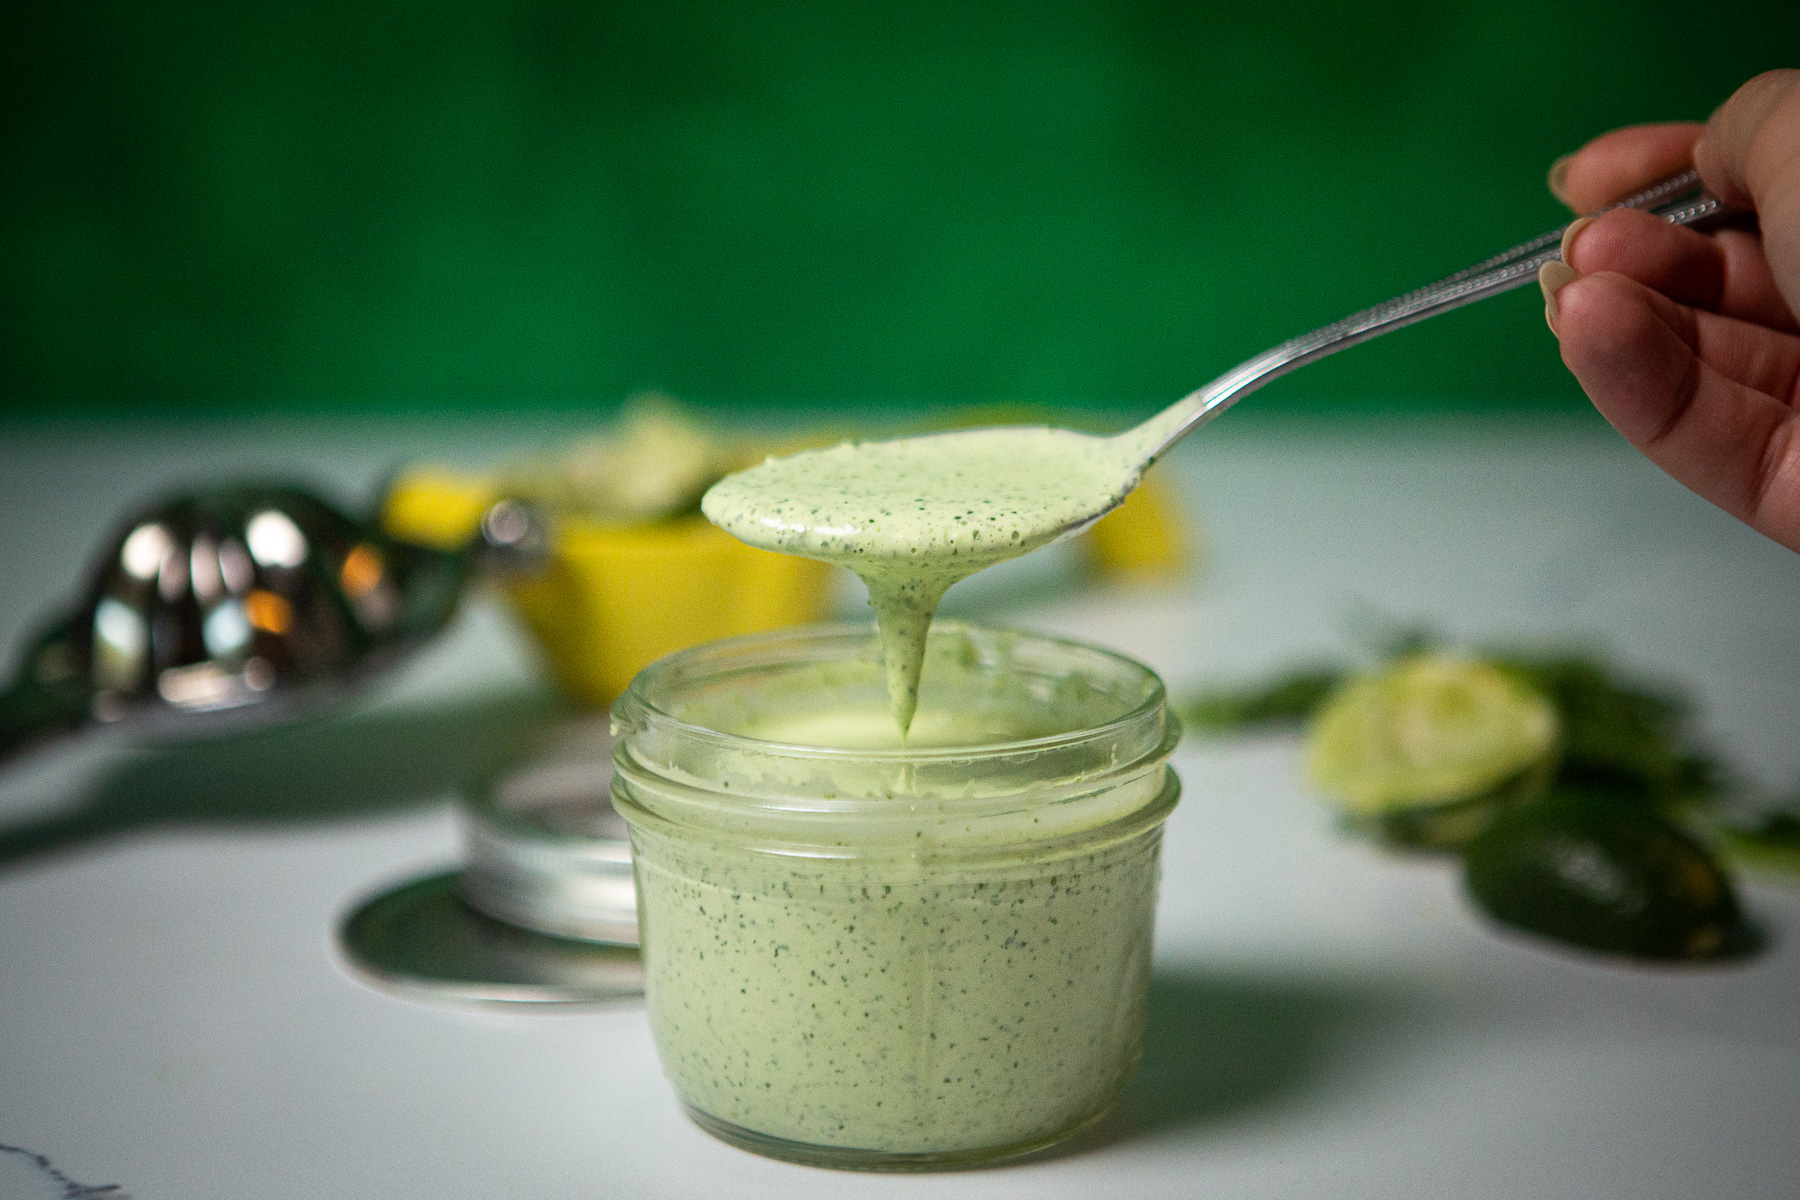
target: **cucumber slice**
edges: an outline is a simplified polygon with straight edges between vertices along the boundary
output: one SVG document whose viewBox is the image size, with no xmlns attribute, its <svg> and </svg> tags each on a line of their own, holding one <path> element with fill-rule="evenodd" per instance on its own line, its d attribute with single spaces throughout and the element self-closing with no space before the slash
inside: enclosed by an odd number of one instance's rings
<svg viewBox="0 0 1800 1200">
<path fill-rule="evenodd" d="M 1500 789 L 1524 776 L 1548 779 L 1542 767 L 1555 751 L 1558 723 L 1553 704 L 1513 673 L 1492 663 L 1441 653 L 1425 653 L 1403 659 L 1377 674 L 1355 678 L 1332 695 L 1313 720 L 1306 763 L 1311 781 L 1353 817 L 1378 818 L 1403 811 L 1465 802 Z"/>
</svg>

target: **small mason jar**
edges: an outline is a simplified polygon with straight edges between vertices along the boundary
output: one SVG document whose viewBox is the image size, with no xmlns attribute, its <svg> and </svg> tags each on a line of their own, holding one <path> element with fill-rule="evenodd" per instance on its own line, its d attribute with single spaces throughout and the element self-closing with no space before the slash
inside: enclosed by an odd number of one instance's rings
<svg viewBox="0 0 1800 1200">
<path fill-rule="evenodd" d="M 1006 1157 L 1044 1147 L 1100 1117 L 1136 1067 L 1145 1019 L 1161 825 L 1178 799 L 1178 781 L 1165 763 L 1180 734 L 1158 677 L 1136 662 L 1080 643 L 939 622 L 932 627 L 915 723 L 903 742 L 890 714 L 879 646 L 866 627 L 827 627 L 753 636 L 682 651 L 646 668 L 614 706 L 614 804 L 630 824 L 650 1025 L 664 1071 L 695 1121 L 720 1138 L 759 1153 L 817 1165 L 887 1169 L 930 1168 Z"/>
</svg>

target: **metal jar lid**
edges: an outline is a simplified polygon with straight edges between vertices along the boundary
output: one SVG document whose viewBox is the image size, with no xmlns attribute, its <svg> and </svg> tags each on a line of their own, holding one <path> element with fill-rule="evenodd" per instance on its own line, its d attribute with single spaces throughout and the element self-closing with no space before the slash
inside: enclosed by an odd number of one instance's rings
<svg viewBox="0 0 1800 1200">
<path fill-rule="evenodd" d="M 614 945 L 638 944 L 636 901 L 626 824 L 610 804 L 611 739 L 603 720 L 571 725 L 558 740 L 526 763 L 466 798 L 461 811 L 466 855 L 457 890 L 466 904 L 493 918 L 537 933 Z"/>
<path fill-rule="evenodd" d="M 637 948 L 549 937 L 497 921 L 470 908 L 457 893 L 458 870 L 408 881 L 357 903 L 340 921 L 337 942 L 343 965 L 358 979 L 384 992 L 425 1004 L 522 1009 L 604 1005 L 633 1002 L 643 995 L 643 974 Z"/>
</svg>

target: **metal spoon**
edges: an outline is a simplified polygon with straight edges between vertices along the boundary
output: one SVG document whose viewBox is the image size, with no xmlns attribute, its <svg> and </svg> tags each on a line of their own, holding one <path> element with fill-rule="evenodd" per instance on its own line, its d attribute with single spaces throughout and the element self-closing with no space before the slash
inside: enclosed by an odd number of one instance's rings
<svg viewBox="0 0 1800 1200">
<path fill-rule="evenodd" d="M 1532 283 L 1543 265 L 1558 258 L 1566 224 L 1436 282 L 1284 342 L 1234 368 L 1142 424 L 1118 436 L 1147 447 L 1142 466 L 1146 469 L 1169 447 L 1271 380 L 1343 349 L 1462 306 Z M 1676 225 L 1708 227 L 1740 215 L 1705 189 L 1696 170 L 1689 170 L 1663 180 L 1600 211 L 1622 208 L 1644 209 Z"/>
<path fill-rule="evenodd" d="M 934 562 L 938 595 L 956 577 L 1083 531 L 1125 500 L 1147 470 L 1170 446 L 1261 386 L 1310 362 L 1429 317 L 1531 283 L 1541 266 L 1559 256 L 1563 226 L 1454 275 L 1276 346 L 1229 371 L 1138 426 L 1107 438 L 1042 427 L 958 431 L 885 442 L 861 442 L 772 460 L 716 484 L 702 502 L 708 517 L 750 544 L 840 563 L 864 574 L 873 564 Z M 1630 197 L 1615 206 L 1645 209 L 1681 226 L 1713 223 L 1735 215 L 1701 187 L 1697 173 L 1689 170 Z"/>
</svg>

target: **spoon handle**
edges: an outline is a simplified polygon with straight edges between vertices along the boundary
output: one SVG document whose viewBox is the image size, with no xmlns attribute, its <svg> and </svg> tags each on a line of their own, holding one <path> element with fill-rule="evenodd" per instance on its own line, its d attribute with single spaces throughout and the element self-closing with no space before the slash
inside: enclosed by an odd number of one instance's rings
<svg viewBox="0 0 1800 1200">
<path fill-rule="evenodd" d="M 1157 454 L 1257 388 L 1304 365 L 1348 347 L 1436 315 L 1533 282 L 1541 265 L 1558 258 L 1566 224 L 1438 281 L 1285 342 L 1237 366 L 1139 427 Z M 1705 189 L 1696 170 L 1689 170 L 1665 179 L 1601 211 L 1622 208 L 1642 208 L 1677 225 L 1707 227 L 1740 215 Z"/>
</svg>

